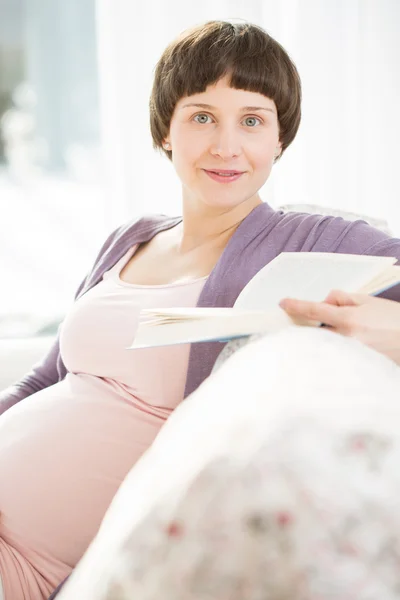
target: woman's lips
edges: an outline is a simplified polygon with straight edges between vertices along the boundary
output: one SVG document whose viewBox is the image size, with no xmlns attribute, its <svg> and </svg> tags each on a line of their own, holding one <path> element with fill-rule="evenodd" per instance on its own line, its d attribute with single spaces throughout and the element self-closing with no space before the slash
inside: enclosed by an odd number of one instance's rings
<svg viewBox="0 0 400 600">
<path fill-rule="evenodd" d="M 239 179 L 244 173 L 244 172 L 225 170 L 218 170 L 220 171 L 212 170 L 208 170 L 204 169 L 204 172 L 212 179 L 220 183 L 230 183 L 235 181 Z"/>
</svg>

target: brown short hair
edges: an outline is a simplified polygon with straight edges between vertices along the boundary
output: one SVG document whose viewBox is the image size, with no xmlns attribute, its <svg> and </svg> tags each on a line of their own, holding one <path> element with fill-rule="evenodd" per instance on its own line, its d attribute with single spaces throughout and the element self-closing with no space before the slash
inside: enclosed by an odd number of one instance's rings
<svg viewBox="0 0 400 600">
<path fill-rule="evenodd" d="M 295 137 L 301 120 L 301 83 L 296 67 L 283 47 L 260 27 L 249 23 L 233 23 L 222 21 L 211 21 L 184 32 L 166 48 L 156 66 L 153 87 L 150 100 L 150 124 L 154 147 L 163 150 L 170 159 L 172 153 L 163 149 L 162 143 L 168 135 L 173 112 L 178 101 L 183 97 L 202 92 L 225 76 L 230 76 L 230 85 L 234 88 L 261 93 L 274 101 L 277 108 L 282 154 Z"/>
</svg>

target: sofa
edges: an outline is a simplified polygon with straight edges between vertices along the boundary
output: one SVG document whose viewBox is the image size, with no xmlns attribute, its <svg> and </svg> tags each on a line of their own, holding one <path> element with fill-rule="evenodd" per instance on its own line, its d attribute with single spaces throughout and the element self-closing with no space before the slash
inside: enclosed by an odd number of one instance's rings
<svg viewBox="0 0 400 600">
<path fill-rule="evenodd" d="M 0 390 L 4 389 L 21 378 L 25 374 L 29 371 L 33 364 L 40 360 L 51 346 L 54 340 L 54 336 L 34 336 L 27 338 L 22 338 L 10 339 L 8 338 L 0 339 Z"/>
</svg>

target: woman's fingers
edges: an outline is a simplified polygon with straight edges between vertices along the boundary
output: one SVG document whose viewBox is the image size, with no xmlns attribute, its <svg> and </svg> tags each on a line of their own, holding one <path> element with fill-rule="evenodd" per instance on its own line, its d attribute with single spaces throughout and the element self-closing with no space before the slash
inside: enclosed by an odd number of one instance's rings
<svg viewBox="0 0 400 600">
<path fill-rule="evenodd" d="M 324 301 L 325 302 L 337 306 L 353 306 L 357 304 L 356 300 L 354 295 L 348 293 L 340 290 L 332 290 L 328 295 Z"/>
<path fill-rule="evenodd" d="M 343 307 L 324 302 L 319 303 L 286 298 L 280 302 L 280 306 L 292 317 L 313 321 L 320 322 L 335 328 L 339 328 L 343 325 L 344 319 Z"/>
<path fill-rule="evenodd" d="M 323 323 L 333 328 L 336 333 L 353 337 L 370 347 L 388 357 L 400 366 L 400 303 L 380 298 L 357 294 L 349 294 L 334 291 L 329 294 L 325 302 L 310 302 L 286 298 L 279 305 L 296 321 L 304 320 Z"/>
</svg>

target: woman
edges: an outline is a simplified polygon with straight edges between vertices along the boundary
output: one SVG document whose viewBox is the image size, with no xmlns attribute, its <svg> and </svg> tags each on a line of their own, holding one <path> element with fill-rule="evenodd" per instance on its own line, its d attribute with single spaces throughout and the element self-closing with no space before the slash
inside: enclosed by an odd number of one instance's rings
<svg viewBox="0 0 400 600">
<path fill-rule="evenodd" d="M 150 108 L 153 142 L 173 163 L 182 184 L 182 218 L 150 217 L 122 226 L 106 240 L 92 269 L 78 290 L 77 299 L 61 327 L 58 340 L 39 366 L 0 396 L 0 570 L 5 600 L 43 600 L 73 568 L 94 536 L 107 507 L 127 472 L 147 449 L 172 411 L 209 375 L 223 344 L 211 343 L 136 351 L 126 350 L 135 333 L 139 309 L 166 306 L 232 306 L 239 293 L 255 273 L 282 251 L 321 251 L 394 256 L 400 259 L 400 240 L 393 239 L 361 222 L 350 223 L 338 218 L 276 212 L 261 200 L 259 193 L 274 164 L 294 139 L 299 125 L 301 89 L 297 70 L 282 47 L 260 28 L 252 25 L 211 22 L 184 33 L 165 50 L 156 68 Z M 399 289 L 391 291 L 394 298 L 399 296 Z"/>
</svg>

